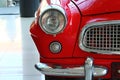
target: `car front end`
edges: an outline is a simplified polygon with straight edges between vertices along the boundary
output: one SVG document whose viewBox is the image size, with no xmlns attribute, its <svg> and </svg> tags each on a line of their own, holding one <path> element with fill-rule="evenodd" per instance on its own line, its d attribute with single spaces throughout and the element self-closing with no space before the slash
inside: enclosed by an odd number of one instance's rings
<svg viewBox="0 0 120 80">
<path fill-rule="evenodd" d="M 108 1 L 110 0 L 102 0 L 104 1 L 98 0 L 42 0 L 41 4 L 36 13 L 36 18 L 34 22 L 31 25 L 30 29 L 31 35 L 35 43 L 40 55 L 40 63 L 36 64 L 35 67 L 44 74 L 50 76 L 66 77 L 70 77 L 74 78 L 76 77 L 85 78 L 85 80 L 100 79 L 119 80 L 120 78 L 120 7 L 119 9 L 120 2 L 114 2 L 114 0 Z"/>
</svg>

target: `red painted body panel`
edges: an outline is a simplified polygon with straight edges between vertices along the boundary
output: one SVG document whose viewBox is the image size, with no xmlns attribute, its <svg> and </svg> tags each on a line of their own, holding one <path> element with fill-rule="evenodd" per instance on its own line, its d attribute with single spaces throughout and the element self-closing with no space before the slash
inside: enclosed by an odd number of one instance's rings
<svg viewBox="0 0 120 80">
<path fill-rule="evenodd" d="M 96 14 L 107 13 L 112 12 L 116 12 L 120 11 L 120 6 L 119 8 L 120 4 L 120 1 L 118 0 L 114 1 L 116 0 L 75 0 L 73 1 L 77 4 L 81 11 L 82 15 L 87 15 Z"/>
<path fill-rule="evenodd" d="M 104 66 L 108 68 L 108 73 L 105 77 L 104 75 L 103 78 L 111 78 L 111 66 L 112 62 L 120 62 L 120 55 L 112 55 L 98 54 L 86 52 L 80 49 L 79 46 L 79 37 L 84 26 L 89 23 L 94 22 L 106 21 L 115 20 L 120 20 L 120 7 L 117 7 L 120 5 L 120 1 L 108 0 L 74 0 L 73 3 L 69 0 L 58 0 L 58 2 L 55 1 L 57 0 L 43 0 L 36 14 L 36 19 L 32 24 L 30 29 L 31 35 L 35 43 L 40 54 L 40 62 L 46 63 L 49 64 L 58 64 L 64 67 L 76 66 L 80 66 L 84 65 L 85 59 L 88 57 L 92 57 L 94 60 L 94 65 L 100 66 Z M 38 23 L 38 19 L 41 11 L 43 7 L 43 2 L 45 6 L 53 4 L 63 7 L 67 14 L 68 22 L 66 27 L 62 33 L 58 34 L 55 36 L 47 34 L 44 32 L 43 32 Z M 56 54 L 51 53 L 49 49 L 50 42 L 57 41 L 61 43 L 62 45 L 62 49 L 60 53 Z"/>
<path fill-rule="evenodd" d="M 32 25 L 31 28 L 30 32 L 32 33 L 32 36 L 36 43 L 36 45 L 40 53 L 41 57 L 52 58 L 61 58 L 72 57 L 73 52 L 77 37 L 77 36 L 76 32 L 77 33 L 79 29 L 80 21 L 81 17 L 78 10 L 73 3 L 70 2 L 70 3 L 66 5 L 66 9 L 67 7 L 66 11 L 68 19 L 68 22 L 66 27 L 64 31 L 64 32 L 61 33 L 56 35 L 57 36 L 50 35 L 46 35 L 46 33 L 44 33 L 37 22 L 35 23 L 37 24 Z M 50 52 L 49 47 L 50 43 L 54 41 L 57 41 L 61 43 L 62 45 L 62 49 L 60 53 L 58 54 L 54 54 Z M 65 4 L 64 2 L 61 3 Z"/>
<path fill-rule="evenodd" d="M 81 31 L 85 25 L 93 22 L 109 21 L 112 20 L 120 20 L 120 13 L 111 13 L 107 14 L 102 14 L 98 15 L 86 16 L 82 17 L 82 23 L 80 27 L 80 33 Z M 82 51 L 79 47 L 79 41 L 77 41 L 76 48 L 74 53 L 74 57 L 88 57 L 86 56 L 92 57 L 97 59 L 100 58 L 105 59 L 109 58 L 114 59 L 120 59 L 120 55 L 112 55 L 98 54 L 88 52 Z"/>
</svg>

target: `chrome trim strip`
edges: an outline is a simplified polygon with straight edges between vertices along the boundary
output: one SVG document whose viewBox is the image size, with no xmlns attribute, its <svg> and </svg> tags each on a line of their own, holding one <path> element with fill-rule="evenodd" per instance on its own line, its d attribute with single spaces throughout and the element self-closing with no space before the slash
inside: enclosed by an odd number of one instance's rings
<svg viewBox="0 0 120 80">
<path fill-rule="evenodd" d="M 99 54 L 108 54 L 109 55 L 116 54 L 120 55 L 120 51 L 107 51 L 101 50 L 97 50 L 86 48 L 83 44 L 83 37 L 86 30 L 87 29 L 90 27 L 98 25 L 98 26 L 102 25 L 115 24 L 120 24 L 120 20 L 110 20 L 112 21 L 107 21 L 97 22 L 93 22 L 88 24 L 84 26 L 81 33 L 80 32 L 79 41 L 79 47 L 83 50 L 89 52 L 95 52 Z"/>
<path fill-rule="evenodd" d="M 57 76 L 68 76 L 69 78 L 69 76 L 73 77 L 80 76 L 85 76 L 84 67 L 84 66 L 72 68 L 60 69 L 58 69 L 54 68 L 56 69 L 49 67 L 51 66 L 46 66 L 48 65 L 41 63 L 39 63 L 35 65 L 35 68 L 41 72 L 42 73 L 46 75 Z M 103 67 L 98 66 L 100 67 L 94 66 L 93 71 L 93 76 L 97 77 L 106 75 L 107 73 L 107 68 Z"/>
</svg>

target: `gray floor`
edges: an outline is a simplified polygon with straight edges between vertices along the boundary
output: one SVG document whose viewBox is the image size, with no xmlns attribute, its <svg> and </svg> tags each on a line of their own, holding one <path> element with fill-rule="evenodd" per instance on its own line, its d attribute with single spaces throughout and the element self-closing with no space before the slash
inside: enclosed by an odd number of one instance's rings
<svg viewBox="0 0 120 80">
<path fill-rule="evenodd" d="M 38 62 L 39 62 L 39 56 L 36 48 L 30 36 L 29 29 L 29 27 L 31 23 L 34 19 L 35 18 L 21 18 L 19 14 L 15 15 L 14 14 L 10 15 L 9 14 L 5 15 L 1 12 L 0 19 L 0 80 L 44 80 L 44 75 L 39 72 L 34 68 L 34 64 Z M 0 7 L 0 11 L 4 11 L 4 13 L 7 11 L 1 8 Z"/>
</svg>

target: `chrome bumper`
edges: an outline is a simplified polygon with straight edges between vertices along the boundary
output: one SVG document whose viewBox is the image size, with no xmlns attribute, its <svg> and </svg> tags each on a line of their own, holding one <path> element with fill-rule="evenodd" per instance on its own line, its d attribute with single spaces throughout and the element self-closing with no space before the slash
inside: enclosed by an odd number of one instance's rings
<svg viewBox="0 0 120 80">
<path fill-rule="evenodd" d="M 87 58 L 85 62 L 85 65 L 80 67 L 70 68 L 61 69 L 59 68 L 55 68 L 55 69 L 51 67 L 46 65 L 47 64 L 40 63 L 36 64 L 35 67 L 37 69 L 42 73 L 46 75 L 57 76 L 70 76 L 74 77 L 79 76 L 85 76 L 85 80 L 92 80 L 92 75 L 94 77 L 98 77 L 103 76 L 107 74 L 107 69 L 105 67 L 95 66 L 91 65 L 93 64 L 93 60 L 91 58 Z"/>
</svg>

